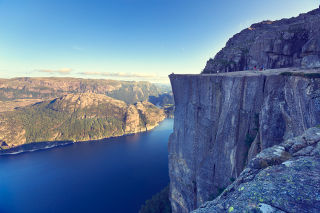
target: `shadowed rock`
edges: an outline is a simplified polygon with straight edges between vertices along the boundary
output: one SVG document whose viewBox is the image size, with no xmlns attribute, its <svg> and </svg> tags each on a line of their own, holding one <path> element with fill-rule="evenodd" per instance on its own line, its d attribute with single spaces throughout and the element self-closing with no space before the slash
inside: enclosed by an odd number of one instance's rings
<svg viewBox="0 0 320 213">
<path fill-rule="evenodd" d="M 308 212 L 320 212 L 320 128 L 316 127 L 309 129 L 299 137 L 290 139 L 280 144 L 264 150 L 258 154 L 256 158 L 252 159 L 249 165 L 231 185 L 216 199 L 208 202 L 198 209 L 193 213 L 240 212 L 295 212 L 299 213 Z M 283 159 L 283 155 L 288 156 Z"/>
</svg>

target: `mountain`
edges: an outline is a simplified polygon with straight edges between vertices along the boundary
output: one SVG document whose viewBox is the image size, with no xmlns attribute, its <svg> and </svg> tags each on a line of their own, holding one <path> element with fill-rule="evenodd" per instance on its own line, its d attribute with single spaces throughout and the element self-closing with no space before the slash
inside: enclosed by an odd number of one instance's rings
<svg viewBox="0 0 320 213">
<path fill-rule="evenodd" d="M 310 12 L 298 16 L 298 17 L 276 21 L 265 21 L 251 25 L 250 27 L 233 36 L 222 50 L 218 52 L 214 58 L 208 60 L 203 72 L 204 73 L 231 72 L 233 71 L 252 70 L 255 66 L 259 69 L 262 68 L 270 68 L 303 67 L 307 68 L 320 67 L 320 7 Z"/>
<path fill-rule="evenodd" d="M 28 106 L 18 108 L 13 111 L 4 112 L 0 113 L 0 148 L 5 149 L 32 142 L 53 141 L 63 141 L 67 140 L 80 141 L 94 140 L 150 130 L 166 117 L 163 109 L 161 109 L 146 101 L 128 104 L 123 101 L 112 98 L 102 94 L 88 93 L 77 93 L 73 94 L 68 94 L 58 98 L 41 102 Z"/>
<path fill-rule="evenodd" d="M 320 212 L 319 188 L 320 154 L 320 58 L 320 8 L 292 19 L 285 19 L 273 22 L 267 21 L 255 24 L 231 38 L 226 45 L 214 58 L 209 60 L 202 74 L 170 75 L 175 104 L 174 121 L 174 130 L 169 139 L 169 155 L 170 199 L 173 213 L 187 213 L 193 211 L 197 213 L 248 212 Z M 259 71 L 246 70 L 255 66 L 267 68 Z"/>
<path fill-rule="evenodd" d="M 66 94 L 75 93 L 84 93 L 88 92 L 106 95 L 113 98 L 124 101 L 129 104 L 133 104 L 140 101 L 148 101 L 150 96 L 155 97 L 165 93 L 170 95 L 171 91 L 167 86 L 159 84 L 154 84 L 147 82 L 123 81 L 96 79 L 66 78 L 26 78 L 0 79 L 0 101 L 7 101 L 19 99 L 47 99 L 59 97 Z"/>
</svg>

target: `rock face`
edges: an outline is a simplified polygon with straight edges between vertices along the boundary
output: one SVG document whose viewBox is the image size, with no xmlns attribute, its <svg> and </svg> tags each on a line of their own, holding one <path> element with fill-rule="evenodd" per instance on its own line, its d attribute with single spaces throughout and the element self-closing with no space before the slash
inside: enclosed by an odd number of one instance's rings
<svg viewBox="0 0 320 213">
<path fill-rule="evenodd" d="M 300 136 L 295 138 L 290 139 L 280 144 L 264 150 L 251 160 L 248 166 L 232 184 L 216 199 L 207 203 L 193 212 L 196 213 L 251 212 L 295 212 L 299 213 L 306 212 L 320 212 L 320 128 L 316 127 L 308 130 Z"/>
<path fill-rule="evenodd" d="M 265 21 L 255 24 L 235 35 L 228 41 L 226 45 L 214 58 L 209 60 L 204 68 L 203 73 L 230 72 L 235 71 L 239 71 L 262 67 L 267 68 L 304 67 L 309 68 L 320 67 L 320 8 L 307 13 L 299 15 L 298 17 L 276 21 Z"/>
<path fill-rule="evenodd" d="M 171 82 L 175 100 L 174 129 L 169 141 L 169 168 L 171 195 L 170 196 L 173 212 L 189 212 L 197 208 L 206 201 L 215 197 L 237 178 L 251 159 L 260 151 L 281 143 L 285 140 L 302 134 L 306 129 L 320 124 L 320 85 L 319 70 L 307 70 L 279 69 L 260 72 L 249 71 L 204 75 L 170 75 Z M 285 161 L 287 156 L 283 156 Z"/>
</svg>

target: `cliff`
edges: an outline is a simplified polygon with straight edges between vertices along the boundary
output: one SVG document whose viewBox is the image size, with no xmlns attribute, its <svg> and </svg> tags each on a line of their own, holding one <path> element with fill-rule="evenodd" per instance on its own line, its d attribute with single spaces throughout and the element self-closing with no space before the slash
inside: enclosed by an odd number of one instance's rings
<svg viewBox="0 0 320 213">
<path fill-rule="evenodd" d="M 70 94 L 51 100 L 41 102 L 28 106 L 19 108 L 13 111 L 0 113 L 0 149 L 6 149 L 33 142 L 64 141 L 81 141 L 94 140 L 150 130 L 166 117 L 164 110 L 159 108 L 148 102 L 139 102 L 135 104 L 128 104 L 123 101 L 117 100 L 101 94 L 87 93 L 79 93 L 75 94 Z"/>
<path fill-rule="evenodd" d="M 193 213 L 252 212 L 295 212 L 299 213 L 310 212 L 320 212 L 320 201 L 319 197 L 320 191 L 320 128 L 316 127 L 307 130 L 301 136 L 290 139 L 280 144 L 264 150 L 251 160 L 248 166 L 232 184 L 216 199 L 207 203 Z"/>
<path fill-rule="evenodd" d="M 320 7 L 308 13 L 298 15 L 298 17 L 276 21 L 265 21 L 255 24 L 235 35 L 228 41 L 226 45 L 214 58 L 209 60 L 204 68 L 203 73 L 229 72 L 253 69 L 256 65 L 258 69 L 260 67 L 269 68 L 304 67 L 312 68 L 313 67 L 320 67 Z"/>
<path fill-rule="evenodd" d="M 302 134 L 306 129 L 320 124 L 320 81 L 319 70 L 289 69 L 268 70 L 260 72 L 249 71 L 203 75 L 170 75 L 175 104 L 174 125 L 174 130 L 169 140 L 169 154 L 170 196 L 173 212 L 189 212 L 195 209 L 205 202 L 214 198 L 238 177 L 250 160 L 255 157 L 257 153 L 268 148 L 281 143 L 285 140 Z"/>
</svg>

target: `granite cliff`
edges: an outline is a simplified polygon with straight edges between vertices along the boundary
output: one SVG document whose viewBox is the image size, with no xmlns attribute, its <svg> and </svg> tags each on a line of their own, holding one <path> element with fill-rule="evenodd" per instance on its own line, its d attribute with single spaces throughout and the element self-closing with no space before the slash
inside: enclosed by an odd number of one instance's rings
<svg viewBox="0 0 320 213">
<path fill-rule="evenodd" d="M 202 73 L 230 72 L 235 71 L 239 71 L 262 67 L 267 68 L 305 67 L 307 68 L 320 67 L 320 8 L 304 14 L 300 14 L 298 17 L 276 21 L 265 21 L 251 25 L 250 27 L 233 36 L 222 50 L 215 55 L 214 59 L 209 59 Z"/>
<path fill-rule="evenodd" d="M 105 95 L 92 93 L 77 93 L 75 94 L 68 94 L 61 97 L 50 100 L 19 108 L 12 111 L 0 113 L 0 149 L 7 149 L 34 142 L 55 141 L 83 141 L 94 140 L 150 130 L 166 117 L 164 110 L 159 108 L 148 102 L 138 102 L 135 104 L 128 104 L 123 101 L 112 98 Z"/>
<path fill-rule="evenodd" d="M 288 68 L 284 69 L 265 70 L 261 72 L 255 71 L 234 72 L 214 74 L 186 75 L 170 75 L 176 109 L 174 117 L 174 130 L 169 140 L 169 154 L 170 196 L 173 212 L 189 212 L 197 208 L 208 200 L 212 200 L 237 178 L 249 162 L 260 152 L 268 148 L 281 143 L 285 140 L 303 134 L 307 129 L 320 124 L 320 80 L 319 69 L 298 69 Z"/>
</svg>

